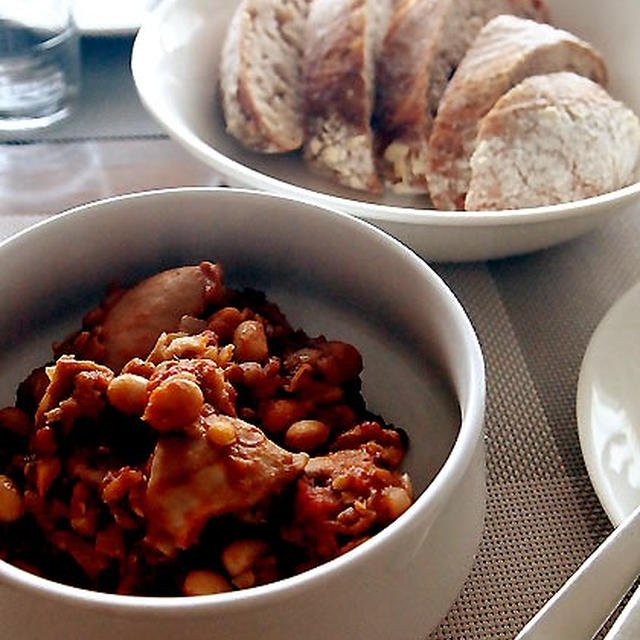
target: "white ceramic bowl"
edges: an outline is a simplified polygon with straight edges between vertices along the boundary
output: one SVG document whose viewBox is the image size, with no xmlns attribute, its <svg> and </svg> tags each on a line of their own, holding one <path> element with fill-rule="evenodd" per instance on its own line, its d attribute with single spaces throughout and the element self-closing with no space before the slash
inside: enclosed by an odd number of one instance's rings
<svg viewBox="0 0 640 640">
<path fill-rule="evenodd" d="M 135 34 L 146 14 L 160 0 L 112 0 L 105 2 L 98 0 L 72 0 L 73 14 L 78 29 L 81 34 L 89 36 L 125 36 Z"/>
<path fill-rule="evenodd" d="M 259 188 L 305 200 L 361 217 L 388 231 L 431 261 L 463 261 L 502 257 L 544 248 L 575 237 L 634 207 L 640 194 L 640 183 L 605 195 L 567 204 L 511 211 L 475 212 L 448 212 L 426 209 L 424 199 L 389 195 L 375 198 L 339 187 L 308 172 L 299 154 L 294 153 L 276 157 L 249 152 L 226 134 L 216 89 L 221 43 L 237 0 L 165 0 L 144 23 L 135 41 L 132 58 L 133 75 L 142 101 L 164 129 L 190 152 L 220 172 L 231 184 Z M 640 114 L 640 74 L 636 60 L 640 58 L 640 39 L 636 33 L 640 20 L 640 3 L 636 0 L 547 0 L 555 24 L 579 35 L 598 47 L 609 65 L 611 93 Z"/>
<path fill-rule="evenodd" d="M 0 276 L 4 300 L 0 314 L 0 407 L 12 402 L 16 384 L 50 356 L 50 342 L 78 326 L 82 313 L 98 301 L 110 280 L 132 281 L 161 269 L 206 259 L 223 262 L 230 283 L 263 289 L 285 311 L 294 326 L 355 343 L 364 357 L 363 390 L 371 408 L 408 431 L 412 445 L 405 463 L 418 492 L 416 502 L 394 523 L 350 553 L 298 576 L 241 592 L 186 598 L 155 598 L 109 595 L 56 584 L 0 561 L 0 620 L 3 638 L 21 639 L 91 638 L 212 640 L 366 638 L 370 640 L 416 640 L 425 637 L 447 611 L 468 574 L 481 534 L 484 511 L 484 459 L 482 439 L 484 396 L 483 360 L 475 334 L 460 304 L 434 272 L 412 252 L 376 228 L 354 218 L 268 194 L 227 189 L 176 189 L 125 196 L 86 205 L 55 217 L 0 244 Z"/>
</svg>

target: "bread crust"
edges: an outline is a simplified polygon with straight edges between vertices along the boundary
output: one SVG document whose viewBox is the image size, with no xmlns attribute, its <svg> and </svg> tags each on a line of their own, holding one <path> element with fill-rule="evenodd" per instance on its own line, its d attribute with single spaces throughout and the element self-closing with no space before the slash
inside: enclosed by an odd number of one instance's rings
<svg viewBox="0 0 640 640">
<path fill-rule="evenodd" d="M 303 71 L 304 85 L 305 158 L 311 168 L 351 188 L 380 193 L 382 186 L 377 174 L 371 118 L 373 107 L 375 75 L 375 60 L 379 32 L 386 27 L 388 0 L 313 0 L 306 29 Z"/>
<path fill-rule="evenodd" d="M 302 98 L 302 37 L 310 0 L 243 0 L 238 6 L 229 25 L 223 45 L 220 72 L 220 88 L 227 131 L 247 147 L 264 153 L 275 153 L 291 151 L 301 147 L 303 140 Z"/>
<path fill-rule="evenodd" d="M 592 46 L 567 32 L 547 25 L 507 15 L 502 15 L 495 18 L 484 27 L 458 68 L 443 95 L 430 137 L 427 179 L 430 196 L 436 208 L 448 210 L 463 210 L 470 177 L 470 159 L 474 149 L 479 123 L 503 94 L 529 76 L 564 71 L 573 71 L 589 78 L 602 85 L 606 84 L 607 74 L 603 58 Z"/>
<path fill-rule="evenodd" d="M 465 205 L 467 210 L 512 209 L 562 203 L 598 195 L 629 185 L 637 179 L 640 162 L 640 123 L 634 113 L 591 80 L 570 72 L 558 73 L 529 77 L 501 97 L 481 122 L 474 152 L 471 158 L 471 177 Z"/>
<path fill-rule="evenodd" d="M 548 10 L 541 0 L 404 0 L 395 11 L 383 44 L 378 71 L 379 88 L 376 112 L 378 122 L 382 172 L 388 185 L 396 191 L 427 192 L 426 169 L 429 137 L 440 100 L 450 77 L 483 25 L 498 14 L 509 13 L 541 21 L 549 20 Z"/>
</svg>

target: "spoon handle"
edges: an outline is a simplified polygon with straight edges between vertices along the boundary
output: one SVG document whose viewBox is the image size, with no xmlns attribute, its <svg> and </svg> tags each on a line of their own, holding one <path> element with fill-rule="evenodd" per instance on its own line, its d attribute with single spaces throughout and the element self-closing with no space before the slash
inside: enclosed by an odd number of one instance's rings
<svg viewBox="0 0 640 640">
<path fill-rule="evenodd" d="M 637 640 L 640 634 L 640 588 L 637 588 L 633 595 L 620 614 L 612 627 L 603 640 Z"/>
<path fill-rule="evenodd" d="M 617 527 L 517 635 L 515 640 L 586 640 L 594 636 L 628 590 L 640 572 L 640 506 Z"/>
</svg>

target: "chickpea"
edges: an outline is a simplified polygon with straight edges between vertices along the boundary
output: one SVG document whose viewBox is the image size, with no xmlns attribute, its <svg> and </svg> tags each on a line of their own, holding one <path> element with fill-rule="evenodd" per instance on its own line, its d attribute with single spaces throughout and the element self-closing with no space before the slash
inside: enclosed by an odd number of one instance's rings
<svg viewBox="0 0 640 640">
<path fill-rule="evenodd" d="M 270 358 L 268 362 L 264 366 L 256 362 L 246 362 L 239 365 L 240 374 L 242 383 L 251 389 L 251 395 L 257 399 L 266 399 L 272 397 L 277 391 L 282 384 L 282 380 L 279 375 L 280 371 L 280 361 L 276 358 Z"/>
<path fill-rule="evenodd" d="M 256 576 L 254 572 L 249 569 L 233 578 L 232 583 L 239 589 L 246 589 L 256 585 Z"/>
<path fill-rule="evenodd" d="M 292 449 L 299 451 L 310 451 L 317 448 L 328 440 L 330 433 L 330 429 L 324 422 L 317 420 L 300 420 L 293 423 L 287 430 L 285 434 L 285 444 Z"/>
<path fill-rule="evenodd" d="M 249 571 L 257 560 L 268 551 L 268 544 L 262 540 L 256 539 L 239 539 L 228 545 L 222 552 L 222 563 L 229 574 L 233 577 L 239 576 Z"/>
<path fill-rule="evenodd" d="M 250 387 L 254 387 L 264 380 L 265 376 L 263 367 L 258 362 L 247 362 L 240 365 L 238 370 L 240 374 L 240 378 L 244 384 Z"/>
<path fill-rule="evenodd" d="M 353 408 L 346 404 L 335 404 L 328 406 L 317 409 L 318 418 L 325 422 L 334 428 L 343 431 L 355 425 L 357 421 L 357 416 Z"/>
<path fill-rule="evenodd" d="M 231 591 L 232 588 L 227 579 L 221 575 L 212 571 L 202 569 L 200 570 L 192 570 L 188 572 L 185 578 L 182 589 L 184 595 L 203 595 L 219 593 Z"/>
<path fill-rule="evenodd" d="M 12 479 L 5 475 L 0 475 L 0 521 L 5 523 L 12 522 L 18 519 L 23 515 L 24 509 L 24 502 L 21 493 L 14 483 Z"/>
<path fill-rule="evenodd" d="M 123 413 L 131 415 L 141 415 L 144 411 L 147 401 L 147 379 L 139 375 L 129 373 L 125 373 L 117 376 L 111 380 L 107 389 L 107 396 L 110 403 L 117 409 Z"/>
<path fill-rule="evenodd" d="M 145 411 L 142 417 L 154 428 L 160 431 L 165 431 L 183 428 L 191 424 L 199 417 L 203 407 L 204 401 L 203 393 L 197 383 L 190 379 L 178 376 L 172 376 L 160 383 L 150 394 Z"/>
<path fill-rule="evenodd" d="M 226 341 L 231 340 L 234 331 L 238 325 L 242 322 L 243 316 L 242 312 L 238 309 L 234 307 L 224 307 L 213 314 L 208 321 L 208 327 L 217 334 L 221 341 Z"/>
<path fill-rule="evenodd" d="M 272 433 L 281 432 L 294 422 L 304 417 L 306 413 L 306 407 L 300 401 L 289 398 L 275 398 L 266 401 L 260 405 L 259 413 L 264 429 Z"/>
<path fill-rule="evenodd" d="M 236 438 L 236 429 L 231 419 L 221 416 L 213 415 L 206 418 L 207 430 L 206 435 L 209 442 L 216 446 L 223 447 L 232 444 Z"/>
<path fill-rule="evenodd" d="M 137 357 L 131 360 L 125 365 L 121 371 L 121 375 L 127 373 L 138 375 L 147 378 L 151 377 L 155 370 L 155 365 L 148 360 L 143 360 Z"/>
<path fill-rule="evenodd" d="M 324 345 L 323 354 L 318 360 L 318 367 L 325 379 L 331 383 L 338 384 L 345 382 L 359 375 L 362 370 L 363 366 L 362 358 L 359 352 L 353 345 L 339 341 L 329 341 Z"/>
<path fill-rule="evenodd" d="M 264 362 L 268 356 L 268 347 L 267 340 L 263 324 L 259 321 L 255 320 L 245 320 L 238 325 L 235 330 L 233 336 L 233 342 L 235 346 L 235 357 L 240 362 L 254 361 L 257 362 Z"/>
<path fill-rule="evenodd" d="M 307 385 L 305 392 L 306 396 L 313 399 L 314 403 L 321 405 L 332 404 L 338 402 L 343 398 L 344 392 L 341 386 L 338 385 L 320 381 L 315 381 L 311 384 Z"/>
</svg>

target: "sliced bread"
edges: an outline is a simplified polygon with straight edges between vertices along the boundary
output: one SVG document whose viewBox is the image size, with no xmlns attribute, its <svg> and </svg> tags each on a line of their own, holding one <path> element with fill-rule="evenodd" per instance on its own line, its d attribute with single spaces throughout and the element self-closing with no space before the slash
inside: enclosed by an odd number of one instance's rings
<svg viewBox="0 0 640 640">
<path fill-rule="evenodd" d="M 434 117 L 447 82 L 484 24 L 499 14 L 512 14 L 541 21 L 548 21 L 548 12 L 541 0 L 404 0 L 394 12 L 383 45 L 378 68 L 378 101 L 376 111 L 381 146 L 381 171 L 388 186 L 399 192 L 425 192 L 427 188 L 425 175 L 429 138 Z"/>
<path fill-rule="evenodd" d="M 223 45 L 220 72 L 220 87 L 227 131 L 247 147 L 258 151 L 270 153 L 291 151 L 300 147 L 303 141 L 302 96 L 302 41 L 310 0 L 243 0 L 238 6 L 228 29 Z"/>
<path fill-rule="evenodd" d="M 623 187 L 637 180 L 640 161 L 640 123 L 634 113 L 620 102 L 615 101 L 601 86 L 570 71 L 530 77 L 502 96 L 481 122 L 474 152 L 471 158 L 471 178 L 465 206 L 469 210 L 522 208 L 561 203 L 597 195 Z"/>
<path fill-rule="evenodd" d="M 304 96 L 305 158 L 311 168 L 350 188 L 378 193 L 382 188 L 377 172 L 374 149 L 374 138 L 371 126 L 375 87 L 375 59 L 388 22 L 392 0 L 313 0 L 307 22 L 304 57 Z"/>
<path fill-rule="evenodd" d="M 448 210 L 463 209 L 470 179 L 470 160 L 474 150 L 479 123 L 503 94 L 527 77 L 561 71 L 571 71 L 589 78 L 600 84 L 606 84 L 606 69 L 602 57 L 593 47 L 572 34 L 545 24 L 509 15 L 501 15 L 490 21 L 481 31 L 457 69 L 442 97 L 429 142 L 429 155 L 427 165 L 427 180 L 430 196 L 436 208 Z"/>
</svg>

